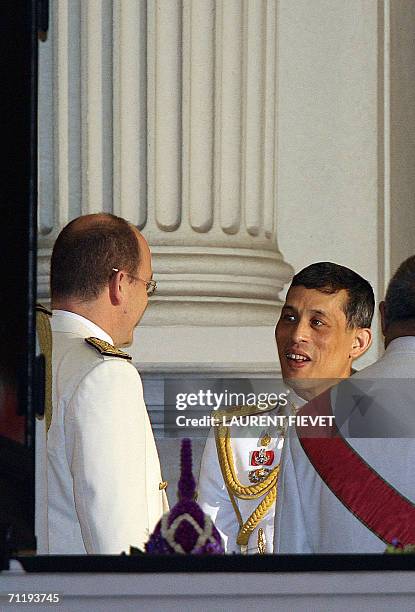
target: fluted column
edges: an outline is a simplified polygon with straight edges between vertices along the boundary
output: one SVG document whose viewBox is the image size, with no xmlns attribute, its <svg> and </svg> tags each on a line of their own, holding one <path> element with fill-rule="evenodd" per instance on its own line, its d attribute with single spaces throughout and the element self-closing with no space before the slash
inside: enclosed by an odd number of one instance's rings
<svg viewBox="0 0 415 612">
<path fill-rule="evenodd" d="M 114 0 L 113 65 L 114 69 L 113 76 L 114 97 L 113 102 L 114 164 L 114 192 L 113 213 L 126 218 L 139 227 L 144 227 L 147 217 L 147 127 L 146 108 L 147 104 L 146 31 L 146 4 L 141 0 Z"/>
<path fill-rule="evenodd" d="M 154 258 L 154 273 L 159 288 L 143 322 L 149 325 L 267 325 L 275 322 L 280 304 L 278 294 L 292 272 L 278 251 L 276 215 L 276 0 L 91 0 L 52 2 L 52 28 L 50 39 L 42 49 L 43 75 L 40 106 L 40 124 L 50 112 L 50 125 L 44 129 L 44 159 L 40 159 L 40 294 L 45 296 L 48 259 L 57 232 L 71 218 L 84 212 L 114 211 L 140 227 L 150 242 Z M 48 91 L 53 91 L 54 105 L 48 109 Z"/>
<path fill-rule="evenodd" d="M 266 325 L 275 321 L 279 304 L 277 295 L 291 272 L 278 251 L 275 220 L 276 142 L 276 3 L 251 0 L 192 0 L 164 2 L 160 0 L 148 4 L 148 64 L 149 214 L 144 230 L 152 246 L 160 289 L 147 319 L 158 324 L 171 322 L 218 325 Z"/>
<path fill-rule="evenodd" d="M 61 228 L 71 219 L 81 214 L 104 211 L 124 216 L 136 225 L 143 226 L 146 220 L 147 193 L 146 186 L 146 3 L 142 0 L 58 0 L 50 3 L 50 27 L 47 42 L 40 44 L 39 55 L 39 198 L 38 283 L 40 299 L 47 302 L 50 254 L 55 239 Z"/>
</svg>

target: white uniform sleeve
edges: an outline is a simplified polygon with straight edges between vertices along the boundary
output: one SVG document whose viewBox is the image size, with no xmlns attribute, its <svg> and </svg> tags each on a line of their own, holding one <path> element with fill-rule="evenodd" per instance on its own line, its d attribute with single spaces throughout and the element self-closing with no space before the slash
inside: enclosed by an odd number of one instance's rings
<svg viewBox="0 0 415 612">
<path fill-rule="evenodd" d="M 281 472 L 279 476 L 277 488 L 278 494 L 276 508 L 274 534 L 274 552 L 287 554 L 294 553 L 313 553 L 307 533 L 307 525 L 306 520 L 311 518 L 304 512 L 300 487 L 295 468 L 296 450 L 304 454 L 293 428 L 285 441 L 281 459 Z M 304 460 L 308 461 L 305 455 Z"/>
<path fill-rule="evenodd" d="M 219 463 L 216 446 L 213 427 L 212 427 L 206 442 L 201 461 L 198 491 L 198 501 L 203 511 L 211 517 L 222 537 L 224 542 L 225 550 L 227 553 L 240 552 L 240 547 L 236 544 L 236 540 L 239 529 L 239 524 L 223 478 Z"/>
<path fill-rule="evenodd" d="M 133 365 L 120 359 L 108 359 L 95 366 L 82 380 L 73 396 L 66 412 L 65 423 L 67 456 L 73 479 L 75 505 L 87 553 L 99 554 L 118 554 L 124 551 L 128 552 L 130 545 L 142 548 L 148 537 L 148 514 L 146 472 L 146 411 L 140 377 Z"/>
</svg>

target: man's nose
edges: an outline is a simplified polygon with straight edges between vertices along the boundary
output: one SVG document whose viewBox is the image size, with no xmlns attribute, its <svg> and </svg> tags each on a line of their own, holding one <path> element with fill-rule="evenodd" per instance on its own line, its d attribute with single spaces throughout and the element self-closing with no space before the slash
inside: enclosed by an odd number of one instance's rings
<svg viewBox="0 0 415 612">
<path fill-rule="evenodd" d="M 300 319 L 297 323 L 292 329 L 292 339 L 293 343 L 307 342 L 309 339 L 309 328 L 308 324 L 305 319 Z"/>
</svg>

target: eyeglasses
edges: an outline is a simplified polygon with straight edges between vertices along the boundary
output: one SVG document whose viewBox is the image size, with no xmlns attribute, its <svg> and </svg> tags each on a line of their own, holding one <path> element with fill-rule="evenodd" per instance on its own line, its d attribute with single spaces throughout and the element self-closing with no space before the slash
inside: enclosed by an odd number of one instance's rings
<svg viewBox="0 0 415 612">
<path fill-rule="evenodd" d="M 154 280 L 145 280 L 139 277 L 133 275 L 127 272 L 124 273 L 131 278 L 132 278 L 137 281 L 140 281 L 145 283 L 147 296 L 151 296 L 155 293 L 157 285 L 157 282 Z M 116 268 L 112 268 L 112 272 L 118 273 L 120 270 Z"/>
</svg>

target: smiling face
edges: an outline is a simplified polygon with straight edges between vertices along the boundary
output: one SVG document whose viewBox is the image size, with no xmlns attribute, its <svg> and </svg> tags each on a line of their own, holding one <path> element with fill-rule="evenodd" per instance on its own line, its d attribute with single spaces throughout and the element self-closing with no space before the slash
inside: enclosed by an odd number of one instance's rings
<svg viewBox="0 0 415 612">
<path fill-rule="evenodd" d="M 275 332 L 283 378 L 295 388 L 308 388 L 307 379 L 316 381 L 349 377 L 356 348 L 356 329 L 348 329 L 344 308 L 349 295 L 345 289 L 330 294 L 316 289 L 308 289 L 302 285 L 290 287 Z"/>
</svg>

